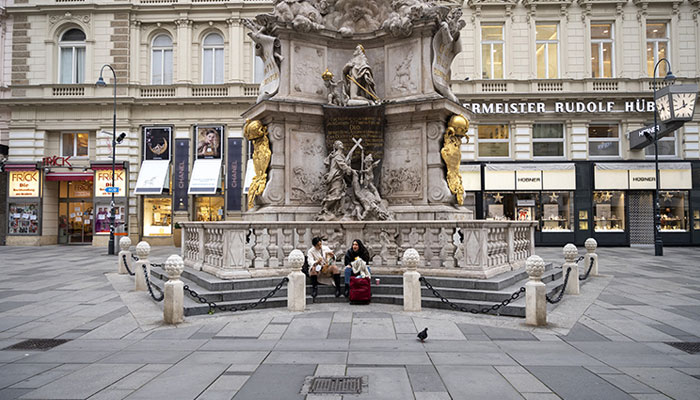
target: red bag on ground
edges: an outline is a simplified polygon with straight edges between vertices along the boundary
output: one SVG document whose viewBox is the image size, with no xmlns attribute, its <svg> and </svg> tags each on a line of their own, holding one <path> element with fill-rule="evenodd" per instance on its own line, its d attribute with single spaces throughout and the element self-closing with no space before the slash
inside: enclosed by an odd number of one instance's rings
<svg viewBox="0 0 700 400">
<path fill-rule="evenodd" d="M 370 278 L 366 277 L 367 278 L 354 277 L 354 276 L 350 278 L 350 287 L 349 300 L 352 302 L 370 302 L 371 298 L 371 291 Z"/>
</svg>

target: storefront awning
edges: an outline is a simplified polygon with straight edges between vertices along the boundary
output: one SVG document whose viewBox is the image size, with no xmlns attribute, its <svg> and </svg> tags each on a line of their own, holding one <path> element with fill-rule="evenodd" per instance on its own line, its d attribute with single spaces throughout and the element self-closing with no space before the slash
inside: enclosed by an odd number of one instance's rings
<svg viewBox="0 0 700 400">
<path fill-rule="evenodd" d="M 521 164 L 509 163 L 507 164 L 486 164 L 485 169 L 489 171 L 537 171 L 560 170 L 575 170 L 575 163 L 541 163 Z"/>
<path fill-rule="evenodd" d="M 215 194 L 221 183 L 221 178 L 220 174 L 221 168 L 221 159 L 200 159 L 195 161 L 190 181 L 189 183 L 188 194 Z"/>
<path fill-rule="evenodd" d="M 165 185 L 168 183 L 168 178 L 169 160 L 146 160 L 142 162 L 134 192 L 134 193 L 143 195 L 152 194 L 161 194 Z"/>
<path fill-rule="evenodd" d="M 656 188 L 656 172 L 654 163 L 596 163 L 594 173 L 595 185 L 595 189 L 600 190 L 652 190 Z M 671 190 L 692 189 L 692 177 L 691 164 L 688 162 L 666 162 L 659 163 L 660 189 Z"/>
<path fill-rule="evenodd" d="M 7 163 L 5 164 L 4 165 L 4 170 L 7 171 L 30 171 L 35 170 L 37 169 L 37 165 L 36 163 L 32 163 L 14 164 Z"/>
<path fill-rule="evenodd" d="M 94 176 L 92 172 L 50 172 L 45 175 L 46 181 L 92 181 Z"/>
<path fill-rule="evenodd" d="M 96 170 L 110 170 L 112 169 L 112 165 L 111 161 L 97 161 L 91 163 L 91 169 Z M 125 169 L 125 164 L 128 162 L 116 162 L 114 166 L 115 170 L 120 169 Z"/>
</svg>

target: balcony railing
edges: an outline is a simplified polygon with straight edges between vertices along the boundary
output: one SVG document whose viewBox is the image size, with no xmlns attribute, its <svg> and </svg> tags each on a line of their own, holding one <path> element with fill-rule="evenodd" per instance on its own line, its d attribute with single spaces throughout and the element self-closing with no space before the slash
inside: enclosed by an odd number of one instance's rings
<svg viewBox="0 0 700 400">
<path fill-rule="evenodd" d="M 230 83 L 232 84 L 212 85 L 174 84 L 170 85 L 144 85 L 124 84 L 118 86 L 118 97 L 125 97 L 149 99 L 178 98 L 197 98 L 201 99 L 229 97 L 236 98 L 250 98 L 252 102 L 258 96 L 259 84 L 241 83 Z M 16 93 L 23 93 L 14 97 L 37 99 L 64 98 L 80 98 L 111 97 L 113 88 L 110 84 L 103 88 L 99 88 L 91 84 L 56 84 L 52 85 L 13 85 L 9 88 Z"/>
</svg>

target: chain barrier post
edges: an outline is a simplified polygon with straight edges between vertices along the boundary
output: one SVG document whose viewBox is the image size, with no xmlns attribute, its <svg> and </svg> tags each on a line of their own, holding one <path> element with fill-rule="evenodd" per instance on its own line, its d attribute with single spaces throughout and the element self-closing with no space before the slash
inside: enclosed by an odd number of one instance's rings
<svg viewBox="0 0 700 400">
<path fill-rule="evenodd" d="M 417 312 L 421 311 L 421 302 L 422 304 L 421 292 L 420 273 L 417 272 L 417 268 L 420 262 L 420 256 L 416 249 L 410 248 L 404 252 L 402 260 L 403 265 L 406 269 L 403 275 L 403 301 L 404 311 Z"/>
<path fill-rule="evenodd" d="M 136 248 L 136 252 L 138 259 L 135 263 L 135 282 L 134 291 L 147 291 L 147 286 L 146 279 L 150 279 L 150 262 L 148 261 L 148 257 L 150 253 L 150 246 L 146 241 L 142 241 L 137 244 Z M 147 272 L 144 274 L 144 264 L 146 267 Z"/>
<path fill-rule="evenodd" d="M 163 313 L 165 324 L 178 324 L 184 322 L 184 283 L 179 279 L 184 269 L 184 262 L 179 255 L 171 255 L 166 261 L 164 267 L 168 280 L 164 285 L 164 308 Z"/>
<path fill-rule="evenodd" d="M 574 244 L 569 243 L 564 246 L 563 251 L 565 262 L 562 267 L 563 271 L 567 271 L 571 267 L 570 276 L 564 290 L 564 294 L 569 294 L 576 295 L 580 294 L 579 278 L 577 256 L 578 258 L 578 250 Z"/>
<path fill-rule="evenodd" d="M 295 249 L 288 255 L 288 263 L 293 271 L 288 276 L 289 281 L 287 291 L 287 307 L 289 311 L 304 311 L 306 304 L 306 276 L 301 270 L 305 258 L 303 253 L 301 250 Z"/>
<path fill-rule="evenodd" d="M 120 239 L 119 244 L 121 250 L 118 255 L 118 274 L 128 274 L 128 268 L 125 264 L 127 260 L 131 259 L 131 252 L 129 249 L 132 243 L 129 237 L 125 236 Z"/>
<path fill-rule="evenodd" d="M 590 266 L 590 275 L 594 276 L 598 276 L 598 256 L 595 252 L 597 248 L 597 241 L 592 238 L 588 238 L 585 242 L 585 247 L 587 251 L 585 258 L 585 266 Z"/>
<path fill-rule="evenodd" d="M 526 296 L 525 300 L 526 304 L 526 325 L 543 326 L 547 324 L 547 317 L 546 286 L 542 281 L 542 276 L 545 270 L 545 262 L 540 256 L 532 255 L 526 261 L 526 271 L 529 277 L 528 281 L 525 285 L 525 290 Z"/>
</svg>

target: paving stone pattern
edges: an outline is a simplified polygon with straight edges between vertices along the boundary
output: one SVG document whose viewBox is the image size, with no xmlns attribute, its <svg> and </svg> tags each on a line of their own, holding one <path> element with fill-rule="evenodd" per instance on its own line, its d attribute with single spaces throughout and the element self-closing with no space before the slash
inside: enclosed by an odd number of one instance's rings
<svg viewBox="0 0 700 400">
<path fill-rule="evenodd" d="M 394 305 L 309 304 L 304 314 L 278 309 L 190 317 L 178 327 L 162 325 L 162 305 L 151 301 L 146 292 L 133 292 L 133 277 L 116 274 L 116 259 L 98 248 L 49 246 L 40 248 L 0 247 L 0 349 L 4 349 L 27 339 L 68 339 L 66 343 L 47 350 L 0 350 L 0 393 L 0 399 L 202 399 L 269 400 L 304 399 L 416 399 L 698 399 L 700 391 L 700 354 L 688 354 L 665 343 L 672 342 L 700 342 L 700 251 L 696 248 L 665 248 L 665 257 L 653 257 L 653 249 L 599 248 L 601 273 L 615 277 L 593 277 L 582 288 L 582 296 L 565 296 L 560 306 L 550 309 L 550 326 L 536 329 L 525 326 L 522 319 L 426 309 L 419 313 L 406 313 Z M 344 375 L 363 376 L 368 384 L 361 395 L 306 395 L 302 390 L 306 377 Z M 563 262 L 561 248 L 537 248 L 537 253 L 558 266 Z M 151 259 L 160 262 L 177 249 L 154 246 Z M 421 344 L 414 335 L 428 326 L 429 339 Z"/>
</svg>

